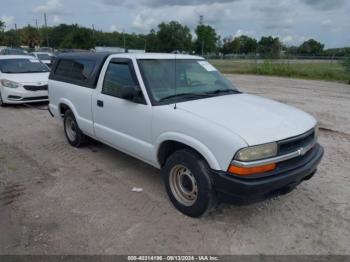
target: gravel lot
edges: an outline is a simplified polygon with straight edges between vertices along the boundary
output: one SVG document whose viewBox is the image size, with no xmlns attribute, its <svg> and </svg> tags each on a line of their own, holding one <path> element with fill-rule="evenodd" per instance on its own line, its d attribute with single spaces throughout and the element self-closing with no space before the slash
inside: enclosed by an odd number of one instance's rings
<svg viewBox="0 0 350 262">
<path fill-rule="evenodd" d="M 316 116 L 321 124 L 320 141 L 325 147 L 325 156 L 315 177 L 299 186 L 296 190 L 285 196 L 249 206 L 239 207 L 221 204 L 216 211 L 201 219 L 191 219 L 179 213 L 168 201 L 159 171 L 139 161 L 106 146 L 97 143 L 83 149 L 76 149 L 69 146 L 65 139 L 62 126 L 51 118 L 47 112 L 21 106 L 0 108 L 0 254 L 191 254 L 350 254 L 350 175 L 350 86 L 334 83 L 253 76 L 229 76 L 242 91 L 275 99 L 300 108 Z M 142 193 L 130 192 L 133 186 L 144 188 Z"/>
</svg>

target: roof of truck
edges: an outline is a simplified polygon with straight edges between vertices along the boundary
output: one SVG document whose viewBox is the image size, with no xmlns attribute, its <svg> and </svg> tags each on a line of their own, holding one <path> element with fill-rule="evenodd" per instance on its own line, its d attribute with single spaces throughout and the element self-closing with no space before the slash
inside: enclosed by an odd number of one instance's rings
<svg viewBox="0 0 350 262">
<path fill-rule="evenodd" d="M 176 59 L 203 59 L 202 57 L 190 55 L 180 54 L 159 53 L 120 53 L 122 54 L 118 54 L 118 57 L 132 58 L 141 59 Z"/>
<path fill-rule="evenodd" d="M 116 55 L 119 57 L 126 58 L 147 59 L 176 59 L 174 58 L 181 59 L 203 59 L 202 57 L 189 55 L 179 54 L 156 53 L 122 53 L 100 52 L 77 52 L 75 53 L 63 53 L 59 55 L 59 58 L 73 58 L 77 59 L 82 58 L 90 58 L 98 60 L 103 60 L 112 55 Z"/>
</svg>

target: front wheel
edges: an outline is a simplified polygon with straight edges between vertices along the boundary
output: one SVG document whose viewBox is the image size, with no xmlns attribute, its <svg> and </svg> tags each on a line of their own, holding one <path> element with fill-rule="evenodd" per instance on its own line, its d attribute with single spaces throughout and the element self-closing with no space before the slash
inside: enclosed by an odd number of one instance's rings
<svg viewBox="0 0 350 262">
<path fill-rule="evenodd" d="M 162 170 L 165 186 L 169 197 L 174 206 L 181 212 L 192 217 L 200 217 L 216 205 L 216 198 L 213 189 L 212 183 L 210 177 L 210 170 L 208 165 L 204 159 L 198 154 L 189 150 L 179 150 L 172 154 L 167 160 Z"/>
<path fill-rule="evenodd" d="M 3 101 L 2 96 L 0 91 L 0 107 L 5 107 L 6 105 Z"/>
<path fill-rule="evenodd" d="M 80 147 L 85 146 L 88 142 L 88 138 L 80 129 L 74 116 L 74 115 L 71 110 L 67 110 L 64 115 L 64 129 L 66 137 L 69 143 L 74 147 Z"/>
</svg>

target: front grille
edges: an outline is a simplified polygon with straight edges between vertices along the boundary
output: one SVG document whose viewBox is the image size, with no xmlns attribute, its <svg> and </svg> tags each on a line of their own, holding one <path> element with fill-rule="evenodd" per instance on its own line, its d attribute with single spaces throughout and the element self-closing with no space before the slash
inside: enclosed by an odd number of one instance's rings
<svg viewBox="0 0 350 262">
<path fill-rule="evenodd" d="M 316 157 L 319 152 L 320 145 L 318 144 L 317 144 L 312 148 L 304 155 L 293 158 L 279 163 L 278 162 L 275 170 L 263 173 L 247 176 L 241 179 L 249 180 L 258 179 L 263 179 L 267 177 L 285 173 L 302 167 L 306 165 Z"/>
<path fill-rule="evenodd" d="M 313 129 L 301 135 L 296 137 L 285 140 L 278 142 L 279 150 L 279 155 L 282 155 L 297 151 L 298 150 L 302 148 L 304 148 L 311 144 L 315 141 L 315 133 L 314 129 Z"/>
<path fill-rule="evenodd" d="M 21 101 L 28 101 L 43 100 L 48 100 L 48 96 L 42 96 L 38 97 L 27 97 L 22 99 Z"/>
<path fill-rule="evenodd" d="M 8 99 L 17 99 L 17 100 L 22 98 L 19 96 L 10 95 L 9 94 Z"/>
<path fill-rule="evenodd" d="M 29 91 L 39 91 L 48 90 L 48 85 L 37 86 L 29 85 L 24 85 L 24 89 L 28 90 Z"/>
</svg>

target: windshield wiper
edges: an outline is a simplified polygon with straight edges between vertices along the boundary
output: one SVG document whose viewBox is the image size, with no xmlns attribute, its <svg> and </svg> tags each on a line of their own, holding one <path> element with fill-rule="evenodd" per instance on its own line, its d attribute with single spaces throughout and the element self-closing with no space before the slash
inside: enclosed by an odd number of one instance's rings
<svg viewBox="0 0 350 262">
<path fill-rule="evenodd" d="M 205 92 L 205 94 L 210 95 L 214 95 L 228 93 L 241 93 L 237 90 L 231 89 L 220 89 L 216 90 L 207 92 Z"/>
<path fill-rule="evenodd" d="M 180 94 L 175 94 L 164 97 L 159 100 L 159 102 L 166 100 L 168 100 L 174 98 L 191 98 L 202 97 L 206 97 L 210 96 L 210 94 L 202 93 L 178 93 Z"/>
<path fill-rule="evenodd" d="M 28 71 L 17 72 L 20 73 L 43 73 L 50 72 L 45 70 L 39 71 L 32 71 L 28 70 Z"/>
</svg>

